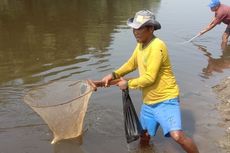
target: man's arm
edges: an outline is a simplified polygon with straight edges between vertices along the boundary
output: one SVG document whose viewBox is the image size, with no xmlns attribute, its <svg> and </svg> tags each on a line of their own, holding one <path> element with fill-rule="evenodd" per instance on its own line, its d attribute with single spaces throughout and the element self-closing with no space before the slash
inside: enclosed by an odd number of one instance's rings
<svg viewBox="0 0 230 153">
<path fill-rule="evenodd" d="M 207 28 L 205 28 L 197 34 L 200 35 L 198 36 L 202 35 L 207 32 L 214 28 L 217 24 L 216 20 L 217 22 L 217 18 L 215 16 L 210 23 L 205 27 Z"/>
<path fill-rule="evenodd" d="M 120 68 L 115 71 L 114 71 L 110 74 L 109 74 L 102 78 L 102 81 L 105 82 L 105 87 L 108 87 L 109 86 L 109 82 L 113 80 L 121 77 L 134 70 L 137 68 L 136 56 L 137 52 L 135 50 L 132 55 L 127 62 L 123 64 Z"/>
<path fill-rule="evenodd" d="M 211 22 L 206 26 L 208 27 L 206 27 L 201 31 L 197 34 L 200 36 L 209 31 L 213 28 L 218 24 L 217 19 L 218 18 L 214 17 Z"/>
</svg>

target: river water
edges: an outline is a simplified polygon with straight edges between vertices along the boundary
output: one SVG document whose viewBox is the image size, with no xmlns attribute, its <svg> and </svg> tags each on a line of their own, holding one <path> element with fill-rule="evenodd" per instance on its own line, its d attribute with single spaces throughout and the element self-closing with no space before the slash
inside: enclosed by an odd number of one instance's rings
<svg viewBox="0 0 230 153">
<path fill-rule="evenodd" d="M 148 9 L 154 12 L 158 21 L 162 24 L 162 29 L 155 32 L 155 35 L 164 40 L 168 47 L 174 72 L 180 87 L 183 125 L 186 134 L 193 138 L 197 144 L 201 153 L 221 153 L 227 152 L 219 147 L 219 142 L 223 139 L 225 131 L 224 123 L 215 107 L 219 101 L 211 88 L 218 83 L 221 79 L 230 75 L 230 46 L 223 51 L 220 46 L 222 33 L 226 26 L 221 24 L 211 31 L 197 39 L 192 43 L 183 43 L 194 36 L 209 23 L 213 15 L 208 6 L 209 0 L 202 1 L 198 0 L 189 1 L 177 0 L 147 0 L 143 1 L 133 0 L 118 0 L 114 1 L 104 0 L 71 0 L 67 1 L 55 0 L 11 0 L 1 0 L 0 5 L 0 126 L 0 153 L 38 153 L 42 152 L 51 153 L 126 153 L 127 149 L 123 127 L 121 92 L 117 87 L 103 88 L 93 93 L 90 99 L 85 119 L 83 141 L 81 145 L 75 140 L 63 141 L 51 146 L 52 134 L 45 122 L 23 101 L 23 96 L 28 89 L 46 83 L 59 80 L 82 80 L 89 79 L 98 80 L 120 66 L 131 55 L 136 43 L 130 28 L 126 26 L 126 20 L 134 15 L 139 9 Z M 183 152 L 178 145 L 168 138 L 164 138 L 160 129 L 153 139 L 154 147 L 141 152 L 151 152 L 166 153 Z M 140 91 L 129 91 L 138 112 L 141 104 Z M 230 5 L 229 0 L 222 0 L 223 3 Z M 136 71 L 131 76 L 137 75 Z"/>
</svg>

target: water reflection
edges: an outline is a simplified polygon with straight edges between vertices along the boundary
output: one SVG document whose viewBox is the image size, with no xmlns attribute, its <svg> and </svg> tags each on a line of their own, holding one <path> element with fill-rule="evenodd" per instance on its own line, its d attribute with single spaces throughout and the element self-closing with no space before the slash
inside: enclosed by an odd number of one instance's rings
<svg viewBox="0 0 230 153">
<path fill-rule="evenodd" d="M 138 146 L 138 144 L 135 144 L 137 145 L 132 147 L 134 148 L 130 148 L 128 149 L 128 153 L 157 153 L 157 152 L 154 145 L 152 144 L 151 144 L 144 146 Z M 138 141 L 134 143 L 139 143 L 139 141 Z M 128 145 L 130 145 L 129 143 Z"/>
<path fill-rule="evenodd" d="M 160 0 L 147 0 L 143 1 L 133 0 L 118 0 L 114 1 L 100 0 L 70 0 L 66 1 L 60 0 L 0 0 L 0 69 L 1 73 L 0 78 L 0 87 L 1 91 L 0 98 L 0 105 L 1 121 L 5 127 L 16 127 L 24 123 L 31 125 L 42 122 L 38 116 L 22 103 L 22 98 L 24 94 L 24 89 L 48 81 L 59 80 L 65 78 L 73 78 L 78 79 L 78 77 L 84 78 L 95 75 L 98 72 L 110 71 L 113 69 L 111 59 L 114 55 L 112 52 L 114 48 L 110 47 L 115 38 L 115 33 L 121 33 L 122 30 L 126 32 L 126 20 L 138 10 L 146 8 L 156 12 L 160 4 Z M 10 144 L 16 147 L 6 148 L 2 142 L 0 145 L 1 151 L 14 152 L 18 150 L 25 152 L 38 152 L 42 150 L 50 153 L 49 149 L 49 140 L 45 141 L 40 137 L 41 131 L 47 131 L 46 127 L 39 127 L 39 129 L 34 129 L 34 134 L 26 133 L 24 138 L 26 139 L 28 135 L 32 138 L 23 142 L 21 137 L 10 137 L 10 131 L 0 135 L 0 140 L 4 140 L 9 137 Z M 79 144 L 73 140 L 67 140 L 54 145 L 54 152 L 56 153 L 69 152 L 67 153 L 76 152 L 82 153 L 84 152 Z M 112 130 L 113 134 L 121 133 L 121 124 L 115 121 L 114 124 L 102 125 L 98 128 Z M 106 118 L 103 122 L 110 123 L 116 117 L 105 114 Z M 124 50 L 129 44 L 123 47 L 113 44 L 117 50 Z M 99 144 L 103 143 L 110 148 L 108 138 Z M 98 137 L 103 134 L 94 132 L 96 141 L 98 141 Z M 117 143 L 120 145 L 115 146 L 115 152 L 119 152 L 121 143 Z M 91 144 L 86 143 L 85 147 L 89 150 Z M 106 96 L 105 101 L 111 101 L 110 97 Z M 21 147 L 18 144 L 19 141 L 24 143 Z M 116 142 L 120 142 L 120 138 L 118 135 Z M 93 149 L 99 150 L 100 146 L 97 146 Z M 121 63 L 120 58 L 114 61 Z M 21 133 L 16 128 L 15 133 Z M 114 111 L 120 112 L 117 107 Z M 36 138 L 36 142 L 30 141 Z M 129 54 L 124 52 L 122 55 Z M 96 116 L 95 113 L 91 116 Z M 27 151 L 28 148 L 32 150 Z"/>
<path fill-rule="evenodd" d="M 224 72 L 224 69 L 229 69 L 230 67 L 230 46 L 226 46 L 222 52 L 222 55 L 218 58 L 213 58 L 211 53 L 208 51 L 206 46 L 201 45 L 193 43 L 198 49 L 204 53 L 204 54 L 208 59 L 208 64 L 204 69 L 203 67 L 202 73 L 203 71 L 202 77 L 207 78 L 208 78 L 213 75 L 214 71 L 215 72 L 221 73 Z"/>
<path fill-rule="evenodd" d="M 30 1 L 26 0 L 15 1 L 4 0 L 0 2 L 0 71 L 2 72 L 0 78 L 0 83 L 6 82 L 18 78 L 22 78 L 25 84 L 43 80 L 47 76 L 41 77 L 35 77 L 32 75 L 43 72 L 46 73 L 58 67 L 62 69 L 59 78 L 65 78 L 77 73 L 81 73 L 85 72 L 84 68 L 80 70 L 75 64 L 81 63 L 82 61 L 77 60 L 76 57 L 84 55 L 90 55 L 85 61 L 99 65 L 99 71 L 110 70 L 111 66 L 108 62 L 109 55 L 110 56 L 108 48 L 113 38 L 112 38 L 111 34 L 117 32 L 116 28 L 121 28 L 121 25 L 125 24 L 125 20 L 129 17 L 139 8 L 146 8 L 154 6 L 154 8 L 158 6 L 159 0 L 135 1 L 130 2 L 129 0 L 117 1 L 113 1 L 99 0 L 95 1 L 89 0 L 72 0 L 65 2 L 58 0 L 43 0 L 39 1 L 31 0 Z M 71 71 L 63 69 L 72 64 L 74 65 Z M 57 74 L 55 70 L 55 73 L 47 74 L 52 76 Z"/>
</svg>

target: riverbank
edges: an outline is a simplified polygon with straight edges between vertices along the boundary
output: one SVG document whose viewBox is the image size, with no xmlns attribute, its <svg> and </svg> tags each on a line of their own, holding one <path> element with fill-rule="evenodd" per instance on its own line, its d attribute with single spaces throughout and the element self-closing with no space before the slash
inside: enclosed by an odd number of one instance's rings
<svg viewBox="0 0 230 153">
<path fill-rule="evenodd" d="M 226 134 L 224 138 L 220 142 L 220 147 L 228 152 L 230 151 L 230 77 L 226 77 L 228 78 L 223 79 L 219 84 L 213 87 L 213 91 L 217 94 L 217 96 L 221 101 L 218 105 L 217 103 L 217 108 L 221 115 L 223 119 L 225 124 L 224 126 L 226 129 Z"/>
</svg>

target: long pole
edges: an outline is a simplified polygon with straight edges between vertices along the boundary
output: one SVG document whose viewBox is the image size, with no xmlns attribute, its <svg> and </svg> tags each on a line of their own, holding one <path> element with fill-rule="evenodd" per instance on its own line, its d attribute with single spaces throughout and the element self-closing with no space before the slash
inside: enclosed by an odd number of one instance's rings
<svg viewBox="0 0 230 153">
<path fill-rule="evenodd" d="M 186 43 L 190 42 L 199 36 L 201 35 L 198 34 L 196 35 L 189 40 L 184 43 Z"/>
</svg>

